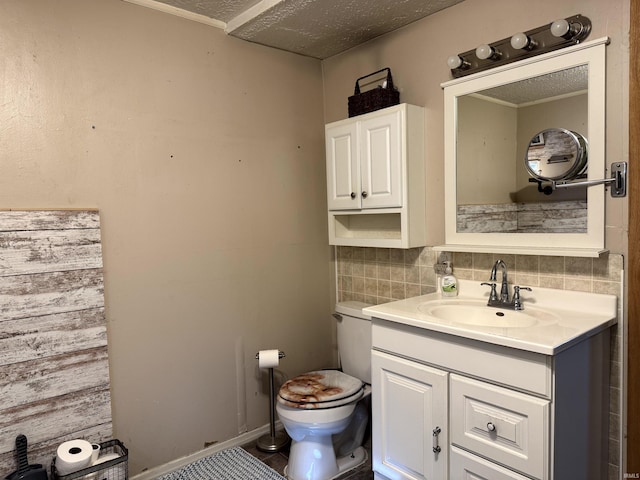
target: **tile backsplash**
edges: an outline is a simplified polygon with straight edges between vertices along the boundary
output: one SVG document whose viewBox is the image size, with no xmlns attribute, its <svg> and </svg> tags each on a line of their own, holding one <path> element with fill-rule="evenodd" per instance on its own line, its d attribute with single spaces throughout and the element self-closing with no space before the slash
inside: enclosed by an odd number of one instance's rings
<svg viewBox="0 0 640 480">
<path fill-rule="evenodd" d="M 434 271 L 434 265 L 449 259 L 452 263 L 453 273 L 460 279 L 488 281 L 491 268 L 497 259 L 502 259 L 508 267 L 509 283 L 513 285 L 550 288 L 617 295 L 618 299 L 619 318 L 622 318 L 622 275 L 624 268 L 623 255 L 611 254 L 596 258 L 489 254 L 481 253 L 453 253 L 437 252 L 428 247 L 403 250 L 399 249 L 337 246 L 336 250 L 337 268 L 337 301 L 355 300 L 371 304 L 379 304 L 434 292 L 437 290 L 437 277 Z M 622 329 L 615 326 L 611 333 L 611 369 L 609 429 L 609 480 L 620 478 L 621 407 Z"/>
<path fill-rule="evenodd" d="M 509 283 L 524 286 L 541 287 L 621 295 L 621 274 L 623 270 L 623 256 L 618 254 L 605 255 L 599 258 L 487 254 L 481 253 L 451 253 L 437 252 L 428 247 L 403 250 L 383 248 L 349 247 L 338 246 L 337 251 L 337 279 L 338 301 L 356 300 L 372 304 L 379 304 L 434 292 L 438 287 L 433 265 L 444 260 L 451 260 L 454 274 L 460 279 L 487 281 L 494 262 L 499 258 L 505 261 L 509 274 Z"/>
</svg>

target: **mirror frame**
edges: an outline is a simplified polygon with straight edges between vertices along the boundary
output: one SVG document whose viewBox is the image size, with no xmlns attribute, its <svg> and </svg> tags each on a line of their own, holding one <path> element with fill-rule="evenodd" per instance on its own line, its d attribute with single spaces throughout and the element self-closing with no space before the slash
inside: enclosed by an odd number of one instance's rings
<svg viewBox="0 0 640 480">
<path fill-rule="evenodd" d="M 444 138 L 445 168 L 445 244 L 435 248 L 440 251 L 530 254 L 597 257 L 605 251 L 605 188 L 603 184 L 587 188 L 587 233 L 458 233 L 456 227 L 457 205 L 457 99 L 462 96 L 581 65 L 588 65 L 588 131 L 587 140 L 589 145 L 588 180 L 603 179 L 605 174 L 606 58 L 605 48 L 609 41 L 608 36 L 600 39 L 580 44 L 444 83 L 444 110 L 445 134 Z"/>
</svg>

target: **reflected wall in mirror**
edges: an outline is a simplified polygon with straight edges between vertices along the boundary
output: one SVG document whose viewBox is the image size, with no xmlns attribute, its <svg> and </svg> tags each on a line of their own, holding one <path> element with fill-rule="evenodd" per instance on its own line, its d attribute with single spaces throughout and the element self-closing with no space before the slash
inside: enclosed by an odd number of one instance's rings
<svg viewBox="0 0 640 480">
<path fill-rule="evenodd" d="M 445 90 L 445 151 L 446 245 L 506 245 L 541 247 L 554 247 L 565 242 L 579 248 L 604 248 L 604 188 L 588 187 L 555 190 L 546 196 L 535 182 L 525 160 L 530 156 L 535 163 L 535 149 L 543 153 L 546 145 L 559 141 L 551 129 L 575 132 L 578 138 L 588 139 L 590 151 L 588 169 L 574 167 L 589 178 L 601 178 L 604 174 L 604 54 L 607 39 L 601 39 L 444 84 Z"/>
<path fill-rule="evenodd" d="M 539 191 L 538 184 L 529 182 L 531 175 L 522 160 L 530 150 L 538 150 L 542 156 L 556 138 L 545 138 L 541 131 L 547 132 L 551 126 L 581 132 L 587 132 L 587 67 L 583 65 L 577 67 L 458 97 L 457 166 L 457 231 L 462 233 L 484 232 L 537 233 L 586 232 L 586 188 L 553 192 L 550 196 Z M 529 145 L 532 138 L 538 139 L 537 145 Z"/>
</svg>

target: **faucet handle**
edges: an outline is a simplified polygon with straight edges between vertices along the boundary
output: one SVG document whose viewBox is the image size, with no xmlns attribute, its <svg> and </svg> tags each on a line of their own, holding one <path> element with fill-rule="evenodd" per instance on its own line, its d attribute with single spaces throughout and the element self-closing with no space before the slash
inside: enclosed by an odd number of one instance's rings
<svg viewBox="0 0 640 480">
<path fill-rule="evenodd" d="M 520 290 L 532 291 L 533 290 L 529 287 L 523 287 L 516 285 L 514 287 L 513 302 L 515 311 L 516 310 L 523 310 L 524 308 L 521 301 L 520 294 Z"/>
<path fill-rule="evenodd" d="M 494 283 L 482 282 L 481 285 L 484 286 L 490 286 L 490 288 L 491 288 L 489 301 L 497 301 L 496 283 Z"/>
</svg>

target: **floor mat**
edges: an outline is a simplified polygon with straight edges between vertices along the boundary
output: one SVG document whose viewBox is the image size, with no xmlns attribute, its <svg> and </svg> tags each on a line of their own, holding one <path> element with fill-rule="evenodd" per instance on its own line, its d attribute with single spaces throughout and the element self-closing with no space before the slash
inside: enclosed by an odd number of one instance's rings
<svg viewBox="0 0 640 480">
<path fill-rule="evenodd" d="M 159 480 L 255 480 L 285 480 L 283 477 L 240 447 L 234 447 L 203 458 L 159 478 Z"/>
</svg>

